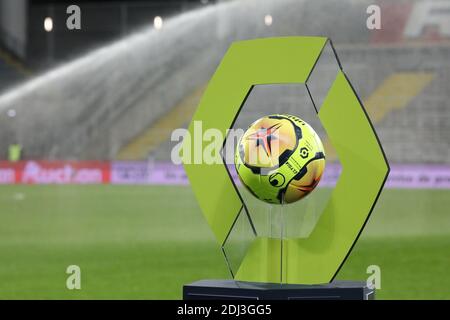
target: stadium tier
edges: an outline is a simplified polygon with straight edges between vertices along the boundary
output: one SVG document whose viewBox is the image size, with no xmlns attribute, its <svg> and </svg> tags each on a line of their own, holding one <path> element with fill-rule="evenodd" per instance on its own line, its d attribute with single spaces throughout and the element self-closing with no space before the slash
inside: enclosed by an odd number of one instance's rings
<svg viewBox="0 0 450 320">
<path fill-rule="evenodd" d="M 235 40 L 265 36 L 305 34 L 331 36 L 347 73 L 368 109 L 390 161 L 420 163 L 450 163 L 449 141 L 441 138 L 449 133 L 449 113 L 445 111 L 449 97 L 447 87 L 449 70 L 442 67 L 447 60 L 450 49 L 445 41 L 433 47 L 426 41 L 405 42 L 383 38 L 383 33 L 372 37 L 365 26 L 365 16 L 355 13 L 363 12 L 368 2 L 341 1 L 332 3 L 340 13 L 345 11 L 348 19 L 323 14 L 324 7 L 330 9 L 327 1 L 304 2 L 284 0 L 258 6 L 258 1 L 228 2 L 187 12 L 168 20 L 162 30 L 146 28 L 49 71 L 0 96 L 0 110 L 5 113 L 13 109 L 17 117 L 0 117 L 0 134 L 8 138 L 0 140 L 0 150 L 7 150 L 9 144 L 20 141 L 27 159 L 82 160 L 112 160 L 116 159 L 141 160 L 151 157 L 160 160 L 169 160 L 173 144 L 169 139 L 173 129 L 187 125 L 203 90 L 227 47 Z M 239 125 L 244 128 L 259 116 L 279 110 L 299 115 L 311 117 L 301 86 L 271 87 L 254 89 L 239 119 Z M 268 28 L 258 18 L 269 11 L 275 16 L 283 17 Z M 347 32 L 333 32 L 335 24 Z M 239 23 L 232 26 L 229 22 L 232 15 Z M 321 85 L 318 80 L 316 90 L 327 91 Z M 384 2 L 387 11 L 395 2 Z M 329 145 L 329 160 L 335 158 Z M 317 119 L 309 119 L 319 126 Z"/>
<path fill-rule="evenodd" d="M 337 50 L 346 72 L 355 85 L 383 144 L 387 157 L 394 163 L 450 163 L 450 141 L 441 138 L 450 132 L 450 114 L 446 111 L 449 94 L 445 87 L 448 80 L 449 69 L 438 67 L 450 53 L 450 47 L 435 48 L 433 56 L 429 61 L 430 51 L 427 47 L 401 48 L 375 48 L 370 51 L 363 47 L 348 47 L 337 47 Z M 279 112 L 294 114 L 305 117 L 316 127 L 322 136 L 326 135 L 314 113 L 302 85 L 265 85 L 254 88 L 240 114 L 236 127 L 245 128 L 262 115 Z M 155 158 L 163 160 L 168 158 L 174 143 L 169 140 L 171 131 L 167 131 L 165 141 L 159 149 L 141 144 L 141 150 L 152 151 Z M 424 57 L 420 65 L 409 66 L 404 52 Z M 134 158 L 132 153 L 128 159 L 141 160 L 149 153 L 141 152 L 138 158 Z M 331 150 L 327 154 L 329 160 L 335 160 L 335 154 L 330 146 L 326 146 Z M 185 125 L 192 114 L 185 114 Z M 329 144 L 327 139 L 324 144 Z"/>
<path fill-rule="evenodd" d="M 7 89 L 20 82 L 25 80 L 31 73 L 18 59 L 14 58 L 11 54 L 4 50 L 0 48 L 0 93 L 4 92 Z"/>
</svg>

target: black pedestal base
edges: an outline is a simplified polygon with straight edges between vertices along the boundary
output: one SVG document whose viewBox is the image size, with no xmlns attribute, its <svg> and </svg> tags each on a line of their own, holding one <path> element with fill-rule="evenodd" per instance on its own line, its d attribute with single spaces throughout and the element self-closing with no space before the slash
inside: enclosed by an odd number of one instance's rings
<svg viewBox="0 0 450 320">
<path fill-rule="evenodd" d="M 312 285 L 303 285 L 260 283 L 246 282 L 242 282 L 231 280 L 202 280 L 183 286 L 183 300 L 202 300 L 209 299 L 219 300 L 226 299 L 249 300 L 372 300 L 375 296 L 375 290 L 367 287 L 366 282 L 346 281 L 334 281 L 328 284 Z"/>
</svg>

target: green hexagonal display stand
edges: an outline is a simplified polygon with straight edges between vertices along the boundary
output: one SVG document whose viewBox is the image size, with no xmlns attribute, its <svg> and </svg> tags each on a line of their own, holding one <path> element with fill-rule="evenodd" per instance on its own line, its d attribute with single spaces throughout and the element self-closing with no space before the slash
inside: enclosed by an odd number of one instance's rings
<svg viewBox="0 0 450 320">
<path fill-rule="evenodd" d="M 375 204 L 389 172 L 389 167 L 378 139 L 361 103 L 344 73 L 340 69 L 318 113 L 319 118 L 337 152 L 343 167 L 342 173 L 315 228 L 307 239 L 283 239 L 283 251 L 276 253 L 280 246 L 273 244 L 280 239 L 258 238 L 252 243 L 235 276 L 237 280 L 261 282 L 274 282 L 311 284 L 326 283 L 332 280 L 350 252 L 365 224 Z M 194 135 L 194 121 L 202 121 L 203 131 L 212 128 L 219 129 L 225 138 L 227 129 L 231 128 L 252 87 L 261 84 L 271 84 L 306 83 L 328 39 L 317 37 L 282 37 L 233 42 L 212 78 L 202 98 L 189 128 L 190 134 Z M 243 205 L 240 197 L 223 163 L 214 165 L 185 163 L 184 167 L 201 209 L 219 243 L 223 245 Z M 191 149 L 192 155 L 196 146 L 186 144 L 184 148 Z"/>
</svg>

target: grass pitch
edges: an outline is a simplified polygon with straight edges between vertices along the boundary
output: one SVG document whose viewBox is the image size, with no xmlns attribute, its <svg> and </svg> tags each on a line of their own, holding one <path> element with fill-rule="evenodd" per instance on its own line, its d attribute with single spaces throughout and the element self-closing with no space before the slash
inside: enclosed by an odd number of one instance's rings
<svg viewBox="0 0 450 320">
<path fill-rule="evenodd" d="M 202 216 L 189 187 L 133 186 L 0 186 L 0 299 L 89 299 L 180 299 L 182 285 L 196 280 L 210 278 L 230 278 L 223 258 Z M 369 265 L 379 265 L 382 273 L 381 290 L 377 291 L 377 299 L 450 299 L 448 269 L 450 265 L 450 190 L 384 190 L 367 226 L 338 277 L 342 279 L 363 280 L 367 278 L 366 269 Z M 81 267 L 81 290 L 67 290 L 66 285 L 66 267 L 75 264 Z"/>
</svg>

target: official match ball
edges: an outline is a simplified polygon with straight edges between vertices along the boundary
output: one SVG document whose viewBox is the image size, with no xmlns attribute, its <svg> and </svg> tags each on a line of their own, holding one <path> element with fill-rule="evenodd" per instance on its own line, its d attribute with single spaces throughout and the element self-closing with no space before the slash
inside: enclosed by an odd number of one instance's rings
<svg viewBox="0 0 450 320">
<path fill-rule="evenodd" d="M 275 204 L 292 203 L 306 197 L 318 184 L 325 169 L 325 155 L 322 143 L 318 135 L 310 125 L 296 116 L 276 114 L 263 117 L 253 122 L 240 139 L 236 148 L 235 157 L 235 167 L 241 182 L 254 196 L 263 201 Z"/>
</svg>

